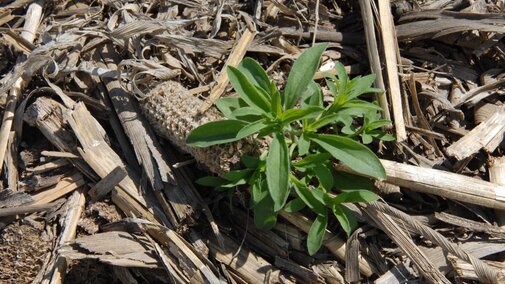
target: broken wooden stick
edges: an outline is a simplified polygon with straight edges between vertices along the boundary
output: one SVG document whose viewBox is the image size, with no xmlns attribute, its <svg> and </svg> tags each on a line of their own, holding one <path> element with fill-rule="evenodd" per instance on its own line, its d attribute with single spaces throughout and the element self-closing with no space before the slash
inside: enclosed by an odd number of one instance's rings
<svg viewBox="0 0 505 284">
<path fill-rule="evenodd" d="M 462 160 L 476 153 L 483 148 L 488 152 L 493 152 L 503 140 L 505 132 L 505 106 L 503 106 L 484 122 L 480 124 L 463 137 L 447 148 L 447 153 L 459 160 Z"/>
<path fill-rule="evenodd" d="M 446 198 L 497 209 L 505 209 L 505 186 L 495 184 L 485 181 L 445 171 L 409 165 L 387 160 L 380 160 L 386 171 L 386 182 L 400 186 L 406 189 L 439 196 Z M 357 173 L 342 165 L 337 165 L 336 169 L 355 174 L 365 176 L 365 175 Z"/>
<path fill-rule="evenodd" d="M 67 212 L 64 218 L 63 230 L 58 239 L 56 246 L 56 250 L 58 249 L 67 243 L 75 239 L 77 233 L 76 231 L 78 223 L 85 206 L 85 195 L 83 191 L 75 191 L 70 197 L 67 202 Z M 57 253 L 50 283 L 55 284 L 63 283 L 66 274 L 67 262 L 66 258 L 58 254 Z"/>
<path fill-rule="evenodd" d="M 376 76 L 375 85 L 378 89 L 386 90 L 383 78 L 382 71 L 382 67 L 380 62 L 379 49 L 377 44 L 377 40 L 375 30 L 374 16 L 372 12 L 371 4 L 369 0 L 359 0 L 359 3 L 362 17 L 366 40 L 368 55 L 369 60 L 371 68 L 373 72 Z M 387 99 L 386 92 L 378 94 L 378 98 L 379 104 L 382 108 L 382 115 L 383 119 L 391 120 L 391 116 L 389 110 L 389 104 Z"/>
<path fill-rule="evenodd" d="M 26 214 L 35 212 L 46 211 L 61 205 L 63 200 L 60 200 L 55 202 L 42 204 L 33 204 L 17 206 L 14 207 L 0 208 L 0 217 L 2 217 L 18 215 Z"/>
<path fill-rule="evenodd" d="M 398 72 L 397 50 L 397 45 L 395 37 L 396 33 L 391 12 L 391 5 L 390 0 L 385 0 L 381 1 L 378 1 L 381 33 L 385 60 L 390 98 L 393 111 L 393 116 L 397 141 L 401 142 L 407 139 L 407 135 L 404 122 L 403 111 L 402 97 Z"/>
<path fill-rule="evenodd" d="M 22 91 L 28 83 L 29 81 L 20 77 L 11 88 L 7 101 L 0 129 L 0 173 L 1 173 L 10 133 L 14 119 L 15 112 L 18 99 L 21 95 Z M 24 39 L 29 43 L 33 43 L 37 31 L 40 24 L 43 13 L 43 1 L 37 1 L 29 5 L 26 13 L 24 26 L 20 37 Z M 20 62 L 25 56 L 20 56 L 17 61 Z"/>
<path fill-rule="evenodd" d="M 505 157 L 493 158 L 488 161 L 489 169 L 489 181 L 498 185 L 505 186 Z M 505 229 L 505 210 L 496 209 L 495 212 L 496 220 L 498 224 L 501 228 Z M 505 196 L 505 190 L 501 189 L 501 194 Z"/>
<path fill-rule="evenodd" d="M 256 33 L 246 28 L 244 32 L 233 49 L 226 63 L 223 67 L 219 76 L 217 80 L 217 84 L 215 86 L 212 90 L 209 96 L 203 103 L 199 110 L 200 114 L 204 112 L 211 107 L 214 103 L 224 92 L 228 84 L 229 80 L 227 72 L 227 66 L 236 67 L 240 62 L 243 58 Z"/>
<path fill-rule="evenodd" d="M 34 201 L 30 205 L 37 205 L 46 204 L 50 202 L 54 201 L 64 196 L 82 186 L 86 184 L 83 177 L 81 173 L 77 173 L 69 177 L 63 179 L 57 184 L 54 187 L 32 196 Z"/>
<path fill-rule="evenodd" d="M 117 167 L 108 174 L 91 188 L 88 192 L 88 194 L 91 198 L 92 201 L 97 201 L 103 198 L 111 191 L 128 175 L 124 168 Z"/>
</svg>

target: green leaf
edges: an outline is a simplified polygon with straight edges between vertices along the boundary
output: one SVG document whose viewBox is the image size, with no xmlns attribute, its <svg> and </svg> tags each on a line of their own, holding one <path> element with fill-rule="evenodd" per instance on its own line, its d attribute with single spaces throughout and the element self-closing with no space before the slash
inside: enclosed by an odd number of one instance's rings
<svg viewBox="0 0 505 284">
<path fill-rule="evenodd" d="M 306 155 L 309 151 L 310 147 L 310 141 L 306 136 L 304 133 L 302 133 L 298 141 L 298 151 L 300 156 L 302 156 Z"/>
<path fill-rule="evenodd" d="M 289 213 L 292 213 L 297 212 L 303 209 L 306 205 L 304 201 L 300 198 L 296 198 L 287 203 L 283 210 Z"/>
<path fill-rule="evenodd" d="M 239 169 L 241 170 L 236 170 L 230 171 L 224 174 L 222 177 L 227 180 L 231 182 L 237 182 L 241 180 L 242 180 L 246 181 L 251 175 L 253 172 L 253 170 L 251 169 Z"/>
<path fill-rule="evenodd" d="M 337 135 L 321 134 L 316 134 L 310 139 L 314 142 L 330 153 L 333 157 L 339 160 L 356 172 L 360 173 L 382 180 L 386 178 L 385 170 L 377 156 L 367 147 L 349 138 L 343 137 Z"/>
<path fill-rule="evenodd" d="M 268 124 L 266 124 L 266 119 L 262 119 L 255 122 L 252 122 L 244 126 L 237 134 L 237 138 L 241 139 L 251 135 L 257 133 L 268 126 Z"/>
<path fill-rule="evenodd" d="M 345 66 L 340 62 L 336 62 L 335 67 L 336 73 L 337 71 L 338 83 L 338 93 L 339 97 L 346 95 L 345 93 L 349 78 L 345 69 Z M 344 99 L 347 100 L 347 97 Z"/>
<path fill-rule="evenodd" d="M 326 48 L 328 44 L 319 44 L 310 48 L 303 52 L 293 65 L 284 91 L 284 109 L 292 109 L 311 81 L 319 66 L 320 57 Z"/>
<path fill-rule="evenodd" d="M 369 190 L 373 189 L 373 182 L 369 178 L 363 177 L 356 175 L 343 172 L 334 172 L 335 185 L 338 189 L 342 191 L 351 190 Z"/>
<path fill-rule="evenodd" d="M 212 187 L 218 187 L 222 185 L 227 183 L 228 181 L 220 177 L 212 176 L 206 176 L 196 180 L 195 183 L 196 183 L 203 186 Z"/>
<path fill-rule="evenodd" d="M 356 219 L 355 218 L 349 210 L 344 210 L 348 208 L 346 208 L 342 206 L 339 204 L 335 204 L 332 206 L 332 210 L 344 231 L 346 232 L 347 236 L 349 236 L 357 225 Z"/>
<path fill-rule="evenodd" d="M 333 178 L 332 171 L 329 166 L 325 164 L 321 164 L 319 165 L 318 165 L 312 169 L 318 179 L 320 184 L 324 189 L 329 190 L 333 187 L 334 182 Z"/>
<path fill-rule="evenodd" d="M 328 114 L 326 115 L 325 115 L 319 119 L 318 119 L 308 126 L 309 129 L 314 131 L 329 124 L 336 122 L 341 115 L 342 114 Z"/>
<path fill-rule="evenodd" d="M 262 88 L 263 89 L 268 92 L 270 89 L 270 81 L 265 71 L 257 61 L 249 57 L 245 57 L 237 67 L 237 69 L 241 71 L 249 80 L 252 84 Z"/>
<path fill-rule="evenodd" d="M 244 155 L 242 156 L 241 157 L 241 161 L 243 165 L 247 168 L 251 169 L 255 169 L 259 166 L 260 162 L 261 161 L 257 158 L 252 156 Z"/>
<path fill-rule="evenodd" d="M 232 114 L 234 110 L 247 106 L 243 100 L 238 97 L 222 97 L 215 102 L 215 105 L 224 116 L 229 119 L 235 119 L 235 116 Z"/>
<path fill-rule="evenodd" d="M 382 120 L 377 120 L 370 123 L 366 125 L 366 130 L 368 131 L 373 130 L 379 128 L 381 128 L 385 126 L 389 126 L 391 125 L 391 121 L 390 120 L 380 119 Z"/>
<path fill-rule="evenodd" d="M 266 198 L 269 194 L 268 189 L 264 180 L 260 177 L 254 182 L 252 186 L 252 190 L 251 199 L 252 207 L 256 206 L 260 201 Z"/>
<path fill-rule="evenodd" d="M 353 99 L 355 100 L 350 100 L 341 106 L 341 108 L 351 108 L 355 109 L 357 108 L 361 109 L 368 110 L 382 111 L 382 108 L 378 105 L 363 100 L 357 99 Z"/>
<path fill-rule="evenodd" d="M 277 213 L 273 210 L 274 206 L 274 202 L 268 193 L 268 190 L 264 181 L 259 181 L 253 185 L 253 192 L 257 192 L 252 195 L 257 195 L 252 199 L 255 199 L 254 208 L 253 206 L 254 220 L 255 226 L 261 229 L 269 230 L 274 227 L 277 219 Z"/>
<path fill-rule="evenodd" d="M 298 195 L 311 210 L 317 214 L 322 215 L 326 213 L 326 209 L 323 203 L 320 202 L 312 193 L 303 182 L 299 180 L 295 177 L 291 175 L 291 182 L 293 183 L 295 190 Z"/>
<path fill-rule="evenodd" d="M 275 89 L 271 95 L 271 100 L 272 112 L 276 115 L 274 116 L 279 116 L 282 112 L 281 97 L 278 91 L 276 90 Z"/>
<path fill-rule="evenodd" d="M 256 121 L 261 118 L 259 110 L 255 110 L 254 114 L 248 114 L 253 112 L 249 111 L 250 108 L 243 100 L 238 97 L 225 97 L 217 100 L 215 104 L 216 106 L 226 118 L 231 119 L 241 120 L 250 122 L 252 121 Z M 240 111 L 241 109 L 245 109 L 245 111 Z"/>
<path fill-rule="evenodd" d="M 279 211 L 284 205 L 289 195 L 289 181 L 290 165 L 288 148 L 283 133 L 276 132 L 270 146 L 266 160 L 266 178 L 269 191 L 275 205 L 274 207 L 274 211 Z"/>
<path fill-rule="evenodd" d="M 351 190 L 349 191 L 345 191 L 337 195 L 333 200 L 334 203 L 349 203 L 366 202 L 370 202 L 377 201 L 380 197 L 371 191 L 367 190 Z"/>
<path fill-rule="evenodd" d="M 320 248 L 322 245 L 325 234 L 328 221 L 327 213 L 323 215 L 318 215 L 313 223 L 310 228 L 308 235 L 307 242 L 307 246 L 308 252 L 310 256 L 314 255 Z"/>
<path fill-rule="evenodd" d="M 269 100 L 265 97 L 263 93 L 258 90 L 247 78 L 241 71 L 231 66 L 228 66 L 227 69 L 230 82 L 238 94 L 248 105 L 257 109 L 265 113 L 270 112 L 270 104 Z"/>
<path fill-rule="evenodd" d="M 373 137 L 372 136 L 367 134 L 368 133 L 364 133 L 360 135 L 362 136 L 361 137 L 362 143 L 366 145 L 371 143 L 373 141 Z"/>
<path fill-rule="evenodd" d="M 326 80 L 326 84 L 331 93 L 335 96 L 339 95 L 338 94 L 337 84 L 334 82 L 336 81 Z"/>
<path fill-rule="evenodd" d="M 244 127 L 246 123 L 242 121 L 236 120 L 221 120 L 219 121 L 214 121 L 200 126 L 193 130 L 188 136 L 186 140 L 187 144 L 191 146 L 198 147 L 207 147 L 213 145 L 227 143 L 239 140 L 237 137 L 238 132 Z"/>
<path fill-rule="evenodd" d="M 307 106 L 316 106 L 323 107 L 323 94 L 321 90 L 320 85 L 315 82 L 316 81 L 311 81 L 308 86 L 301 103 L 302 108 L 304 108 Z"/>
<path fill-rule="evenodd" d="M 360 77 L 353 79 L 353 84 L 350 88 L 349 93 L 347 100 L 350 100 L 355 98 L 365 93 L 368 93 L 371 86 L 375 80 L 376 76 L 375 74 L 370 74 L 368 75 L 360 78 Z"/>
<path fill-rule="evenodd" d="M 235 109 L 231 114 L 233 117 L 238 119 L 239 117 L 252 116 L 257 116 L 259 117 L 262 113 L 255 108 L 253 107 L 242 107 Z"/>
<path fill-rule="evenodd" d="M 317 153 L 315 154 L 311 154 L 306 156 L 306 157 L 299 161 L 295 162 L 292 163 L 292 165 L 298 168 L 307 168 L 316 166 L 328 160 L 331 156 L 331 154 L 327 153 Z"/>
<path fill-rule="evenodd" d="M 318 187 L 311 190 L 312 195 L 321 203 L 326 205 L 331 204 L 333 200 L 322 188 Z"/>
<path fill-rule="evenodd" d="M 276 131 L 278 127 L 276 125 L 272 124 L 271 124 L 259 131 L 258 136 L 259 137 L 263 137 L 271 134 Z"/>
<path fill-rule="evenodd" d="M 385 133 L 382 131 L 377 131 L 373 130 L 375 131 L 369 131 L 366 133 L 373 137 L 384 141 L 394 141 L 396 140 L 395 136 L 391 134 Z"/>
<path fill-rule="evenodd" d="M 320 107 L 316 106 L 308 106 L 303 109 L 289 109 L 283 112 L 280 116 L 280 120 L 284 123 L 288 123 L 297 120 L 312 118 L 313 118 L 319 115 L 324 109 Z"/>
</svg>

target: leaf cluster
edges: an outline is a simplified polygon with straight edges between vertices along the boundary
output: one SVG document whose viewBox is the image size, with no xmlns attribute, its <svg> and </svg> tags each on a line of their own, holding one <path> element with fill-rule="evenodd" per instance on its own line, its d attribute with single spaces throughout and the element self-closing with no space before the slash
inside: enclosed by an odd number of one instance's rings
<svg viewBox="0 0 505 284">
<path fill-rule="evenodd" d="M 356 225 L 355 216 L 342 204 L 349 202 L 367 202 L 377 200 L 377 196 L 370 191 L 372 185 L 371 180 L 337 172 L 332 165 L 337 161 L 357 172 L 376 179 L 385 179 L 385 170 L 377 157 L 366 145 L 374 139 L 393 140 L 392 136 L 383 132 L 381 128 L 391 123 L 380 118 L 380 106 L 358 98 L 363 94 L 382 91 L 371 87 L 375 79 L 374 74 L 350 79 L 341 63 L 335 64 L 336 75 L 326 74 L 326 85 L 333 95 L 331 103 L 324 103 L 321 87 L 312 79 L 319 66 L 319 60 L 327 45 L 317 45 L 306 50 L 294 63 L 285 87 L 282 93 L 260 65 L 254 59 L 246 58 L 235 68 L 230 66 L 227 70 L 230 81 L 239 96 L 221 98 L 216 103 L 217 108 L 224 114 L 225 120 L 211 122 L 194 129 L 187 138 L 187 143 L 192 146 L 203 147 L 236 141 L 252 135 L 258 138 L 269 136 L 271 140 L 268 150 L 259 157 L 242 156 L 243 169 L 232 171 L 220 177 L 204 177 L 196 182 L 226 191 L 241 185 L 249 185 L 251 189 L 251 206 L 254 211 L 254 221 L 258 227 L 268 229 L 274 227 L 279 210 L 294 212 L 308 207 L 316 216 L 308 234 L 307 247 L 310 255 L 315 254 L 322 244 L 330 214 L 334 215 L 348 236 Z"/>
</svg>

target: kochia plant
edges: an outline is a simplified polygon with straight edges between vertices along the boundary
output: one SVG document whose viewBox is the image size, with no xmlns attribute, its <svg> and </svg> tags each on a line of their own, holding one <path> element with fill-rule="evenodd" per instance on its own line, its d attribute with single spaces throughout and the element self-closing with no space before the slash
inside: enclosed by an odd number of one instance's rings
<svg viewBox="0 0 505 284">
<path fill-rule="evenodd" d="M 307 207 L 317 215 L 310 229 L 307 242 L 309 254 L 314 254 L 320 248 L 328 222 L 329 212 L 333 213 L 346 233 L 350 234 L 357 222 L 350 211 L 340 204 L 348 202 L 370 202 L 378 198 L 371 190 L 371 180 L 337 172 L 332 165 L 338 161 L 355 171 L 377 179 L 385 179 L 384 168 L 374 153 L 360 142 L 369 143 L 375 138 L 385 140 L 395 139 L 380 129 L 391 122 L 379 119 L 380 106 L 357 98 L 364 93 L 382 92 L 371 87 L 376 76 L 371 75 L 349 79 L 342 64 L 336 63 L 336 76 L 327 73 L 327 86 L 333 95 L 333 102 L 325 104 L 320 86 L 312 79 L 319 66 L 319 60 L 327 45 L 317 45 L 305 51 L 295 62 L 289 75 L 284 91 L 280 92 L 273 81 L 269 79 L 264 69 L 253 59 L 245 58 L 237 68 L 228 67 L 228 77 L 239 97 L 223 97 L 215 104 L 227 119 L 208 123 L 193 130 L 187 138 L 187 143 L 192 146 L 203 147 L 236 141 L 252 135 L 259 138 L 269 136 L 271 141 L 267 151 L 258 157 L 242 156 L 243 169 L 231 171 L 220 177 L 205 177 L 199 180 L 200 184 L 225 190 L 246 184 L 251 186 L 251 205 L 254 211 L 255 225 L 269 230 L 275 224 L 278 212 L 282 210 L 293 212 Z"/>
</svg>

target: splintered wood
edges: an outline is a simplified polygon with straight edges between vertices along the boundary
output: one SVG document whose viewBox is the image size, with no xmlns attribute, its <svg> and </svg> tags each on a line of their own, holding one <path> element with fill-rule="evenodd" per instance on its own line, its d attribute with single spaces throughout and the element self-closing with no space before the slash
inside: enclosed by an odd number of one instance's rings
<svg viewBox="0 0 505 284">
<path fill-rule="evenodd" d="M 232 51 L 226 63 L 223 67 L 218 78 L 215 86 L 212 90 L 208 98 L 207 98 L 199 109 L 199 112 L 202 113 L 211 107 L 214 103 L 224 92 L 229 82 L 227 70 L 227 66 L 236 67 L 240 62 L 243 58 L 256 33 L 246 28 L 241 37 Z"/>
<path fill-rule="evenodd" d="M 505 106 L 502 107 L 484 122 L 480 124 L 463 137 L 447 148 L 447 153 L 452 156 L 453 156 L 459 160 L 462 160 L 476 153 L 481 149 L 483 149 L 490 153 L 494 151 L 504 139 L 505 129 Z"/>
</svg>

